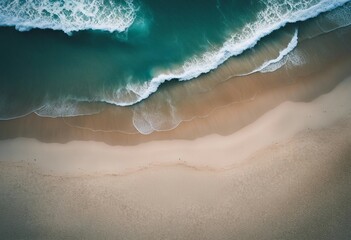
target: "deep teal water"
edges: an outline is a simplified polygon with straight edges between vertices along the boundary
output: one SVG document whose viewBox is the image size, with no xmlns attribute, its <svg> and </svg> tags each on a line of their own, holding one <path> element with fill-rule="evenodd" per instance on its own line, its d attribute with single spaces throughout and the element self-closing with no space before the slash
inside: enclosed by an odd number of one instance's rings
<svg viewBox="0 0 351 240">
<path fill-rule="evenodd" d="M 65 19 L 58 14 L 51 16 L 56 25 L 44 27 L 39 23 L 48 19 L 40 14 L 29 16 L 31 12 L 25 12 L 31 5 L 33 9 L 52 9 L 53 2 L 61 2 L 65 0 L 49 1 L 24 0 L 29 4 L 16 6 L 21 17 L 13 18 L 6 9 L 11 0 L 5 0 L 0 5 L 0 42 L 0 118 L 4 119 L 19 116 L 35 110 L 49 103 L 63 101 L 105 101 L 119 105 L 129 105 L 146 98 L 150 93 L 155 91 L 161 82 L 175 78 L 182 80 L 188 80 L 200 74 L 214 69 L 229 57 L 254 46 L 255 42 L 275 29 L 281 28 L 280 24 L 286 20 L 292 21 L 305 20 L 303 16 L 298 15 L 300 10 L 305 10 L 326 2 L 314 10 L 316 13 L 326 11 L 342 4 L 347 1 L 335 1 L 311 0 L 306 3 L 296 0 L 283 1 L 233 0 L 195 0 L 191 1 L 179 0 L 166 1 L 162 0 L 141 0 L 132 2 L 135 16 L 132 23 L 125 31 L 105 29 L 99 25 L 95 30 L 83 25 L 76 31 L 64 33 L 66 25 L 60 24 L 60 18 Z M 58 12 L 64 14 L 75 24 L 72 11 L 64 8 Z M 125 2 L 100 1 L 108 7 L 124 3 Z M 30 22 L 31 31 L 24 31 L 19 25 Z M 88 0 L 80 0 L 84 7 L 92 3 Z M 107 14 L 105 18 L 99 18 L 101 23 L 110 21 Z M 106 11 L 100 6 L 97 11 Z M 314 14 L 305 14 L 307 19 Z M 203 57 L 207 52 L 213 55 Z M 163 80 L 161 74 L 167 75 Z M 222 55 L 215 55 L 221 51 Z M 39 8 L 38 1 L 42 3 Z M 38 10 L 41 14 L 44 10 Z"/>
</svg>

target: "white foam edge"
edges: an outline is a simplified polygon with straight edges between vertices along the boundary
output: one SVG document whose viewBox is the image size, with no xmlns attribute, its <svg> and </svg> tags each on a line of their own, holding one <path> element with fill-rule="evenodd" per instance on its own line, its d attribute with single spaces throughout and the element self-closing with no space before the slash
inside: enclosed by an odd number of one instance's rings
<svg viewBox="0 0 351 240">
<path fill-rule="evenodd" d="M 280 51 L 278 57 L 265 62 L 259 67 L 252 71 L 248 73 L 237 75 L 240 76 L 245 76 L 250 75 L 254 73 L 261 72 L 266 72 L 265 70 L 274 64 L 278 63 L 283 60 L 285 56 L 286 56 L 296 48 L 298 44 L 298 29 L 296 29 L 292 38 L 287 47 Z M 276 70 L 279 68 L 275 69 Z"/>
<path fill-rule="evenodd" d="M 351 0 L 339 0 L 331 2 L 330 0 L 325 0 L 309 8 L 296 11 L 289 19 L 282 18 L 281 21 L 270 25 L 266 28 L 260 30 L 256 29 L 252 30 L 255 34 L 241 42 L 232 43 L 231 39 L 227 40 L 217 52 L 207 52 L 199 58 L 195 58 L 190 61 L 192 63 L 186 62 L 180 69 L 174 70 L 178 73 L 161 74 L 151 79 L 151 81 L 147 82 L 142 86 L 138 84 L 133 85 L 129 84 L 127 89 L 134 89 L 133 91 L 138 97 L 133 101 L 116 101 L 112 99 L 100 99 L 103 102 L 120 106 L 129 106 L 137 103 L 149 97 L 152 93 L 156 92 L 158 88 L 162 83 L 175 79 L 182 81 L 190 80 L 210 71 L 215 69 L 232 56 L 236 56 L 242 53 L 246 50 L 252 48 L 264 37 L 290 23 L 294 23 L 307 20 L 308 19 L 313 18 L 324 12 L 330 11 L 350 1 Z"/>
<path fill-rule="evenodd" d="M 58 23 L 46 19 L 39 21 L 37 16 L 33 19 L 28 19 L 22 18 L 18 16 L 12 16 L 11 15 L 6 16 L 6 12 L 0 13 L 0 26 L 7 26 L 9 27 L 14 26 L 16 30 L 23 32 L 25 31 L 29 31 L 32 29 L 43 29 L 60 30 L 64 32 L 68 35 L 72 35 L 73 32 L 84 30 L 93 30 L 106 31 L 111 33 L 116 32 L 123 32 L 127 30 L 133 23 L 136 17 L 135 12 L 140 10 L 133 5 L 133 0 L 125 0 L 126 7 L 131 10 L 119 18 L 120 22 L 112 22 L 106 21 L 108 24 L 104 24 L 102 21 L 90 20 L 90 25 L 82 22 L 77 25 L 77 23 L 73 22 L 69 25 L 64 21 L 65 19 Z M 84 12 L 89 15 L 90 13 L 86 11 L 83 7 L 79 6 L 78 9 Z M 10 7 L 5 5 L 3 9 L 8 10 Z M 49 0 L 47 4 L 53 4 Z M 24 10 L 22 9 L 18 9 L 18 12 Z M 41 7 L 45 10 L 45 5 Z M 117 11 L 121 11 L 118 6 Z M 75 11 L 71 9 L 67 9 L 70 11 Z M 95 0 L 91 3 L 95 4 Z M 77 2 L 73 4 L 79 4 Z M 11 6 L 15 4 L 13 2 Z M 70 6 L 68 1 L 68 6 Z M 41 2 L 44 3 L 44 0 Z M 48 6 L 52 7 L 51 5 Z"/>
</svg>

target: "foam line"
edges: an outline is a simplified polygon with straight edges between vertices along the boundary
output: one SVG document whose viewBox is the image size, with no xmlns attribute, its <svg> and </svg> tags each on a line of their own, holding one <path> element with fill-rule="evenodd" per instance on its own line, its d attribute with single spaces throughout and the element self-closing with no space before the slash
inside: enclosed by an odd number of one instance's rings
<svg viewBox="0 0 351 240">
<path fill-rule="evenodd" d="M 137 8 L 133 5 L 133 0 L 122 0 L 117 3 L 111 0 L 77 0 L 73 1 L 59 0 L 54 1 L 50 0 L 0 0 L 0 26 L 13 26 L 20 31 L 27 31 L 34 28 L 45 29 L 61 30 L 68 34 L 76 31 L 85 30 L 102 30 L 112 32 L 122 32 L 132 25 L 136 17 Z"/>
<path fill-rule="evenodd" d="M 279 56 L 276 58 L 263 63 L 261 66 L 254 70 L 248 73 L 239 75 L 240 76 L 245 76 L 258 72 L 271 72 L 267 69 L 271 69 L 270 67 L 273 65 L 278 64 L 291 52 L 297 47 L 298 43 L 298 29 L 296 29 L 294 35 L 286 48 L 279 52 Z"/>
<path fill-rule="evenodd" d="M 303 1 L 294 5 L 294 1 L 288 0 L 280 4 L 273 1 L 266 0 L 266 9 L 257 14 L 257 19 L 254 23 L 249 23 L 240 31 L 232 35 L 223 45 L 220 49 L 207 52 L 201 56 L 196 56 L 184 63 L 183 66 L 168 73 L 158 75 L 150 81 L 143 84 L 130 84 L 124 90 L 119 90 L 111 97 L 101 99 L 101 101 L 120 106 L 128 106 L 139 102 L 145 99 L 155 92 L 162 83 L 175 79 L 182 81 L 190 80 L 197 77 L 202 74 L 207 73 L 216 68 L 224 62 L 230 57 L 239 55 L 248 49 L 252 48 L 264 37 L 288 24 L 306 20 L 317 16 L 321 13 L 332 10 L 350 1 L 351 0 L 322 0 L 315 3 L 317 1 Z M 135 97 L 130 99 L 130 94 Z"/>
</svg>

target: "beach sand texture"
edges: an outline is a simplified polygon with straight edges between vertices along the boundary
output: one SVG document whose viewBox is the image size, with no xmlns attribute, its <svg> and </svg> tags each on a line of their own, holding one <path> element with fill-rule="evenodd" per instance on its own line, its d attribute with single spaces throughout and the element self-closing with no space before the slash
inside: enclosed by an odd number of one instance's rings
<svg viewBox="0 0 351 240">
<path fill-rule="evenodd" d="M 60 239 L 64 238 L 153 239 L 294 239 L 348 239 L 351 235 L 349 227 L 351 210 L 350 206 L 351 114 L 350 97 L 351 83 L 350 79 L 341 84 L 333 91 L 309 103 L 285 103 L 267 113 L 255 122 L 235 134 L 226 137 L 210 136 L 193 141 L 174 140 L 156 144 L 150 143 L 132 147 L 133 154 L 127 154 L 126 149 L 90 142 L 75 142 L 64 144 L 48 144 L 26 139 L 18 139 L 1 142 L 1 199 L 0 204 L 1 217 L 0 234 L 6 238 Z M 235 139 L 242 139 L 248 146 L 244 147 Z M 293 129 L 287 133 L 281 129 L 289 126 Z M 268 130 L 264 138 L 256 139 Z M 285 114 L 288 106 L 292 115 Z M 243 156 L 243 151 L 251 154 Z"/>
<path fill-rule="evenodd" d="M 32 113 L 19 118 L 0 121 L 0 239 L 173 239 L 206 240 L 261 239 L 351 239 L 351 45 L 351 26 L 323 33 L 315 30 L 316 37 L 308 37 L 301 26 L 301 38 L 284 65 L 276 71 L 264 73 L 259 72 L 238 77 L 237 73 L 261 63 L 269 55 L 277 55 L 282 46 L 262 46 L 247 54 L 239 69 L 235 66 L 243 59 L 230 59 L 214 71 L 187 82 L 169 82 L 146 100 L 131 107 L 104 106 L 104 110 L 97 114 L 81 116 L 49 118 Z M 293 27 L 277 37 L 286 45 L 296 31 Z M 148 119 L 157 108 L 159 115 L 145 124 L 140 119 Z M 166 104 L 162 99 L 171 99 L 173 105 Z M 174 106 L 177 112 L 171 112 L 169 106 Z M 156 122 L 158 116 L 164 122 Z"/>
</svg>

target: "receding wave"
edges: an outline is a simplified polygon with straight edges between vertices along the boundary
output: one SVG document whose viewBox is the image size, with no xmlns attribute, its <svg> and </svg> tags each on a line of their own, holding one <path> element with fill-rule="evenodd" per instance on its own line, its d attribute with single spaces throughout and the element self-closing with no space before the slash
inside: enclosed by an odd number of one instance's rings
<svg viewBox="0 0 351 240">
<path fill-rule="evenodd" d="M 103 109 L 98 103 L 94 104 L 84 99 L 65 98 L 67 99 L 62 99 L 54 101 L 45 101 L 45 104 L 35 111 L 34 111 L 38 116 L 45 117 L 69 117 L 85 115 L 90 115 L 99 113 Z"/>
<path fill-rule="evenodd" d="M 0 0 L 0 26 L 15 26 L 18 31 L 26 31 L 34 28 L 45 29 L 61 30 L 69 34 L 72 32 L 82 30 L 100 30 L 112 32 L 122 32 L 132 25 L 136 17 L 136 8 L 133 3 L 133 0 L 122 0 L 118 2 L 110 0 L 77 0 L 73 1 L 59 0 Z"/>
<path fill-rule="evenodd" d="M 258 72 L 271 72 L 273 68 L 274 70 L 273 71 L 279 68 L 279 67 L 274 69 L 273 67 L 272 66 L 280 65 L 283 62 L 282 60 L 297 47 L 298 43 L 298 29 L 296 29 L 294 34 L 291 40 L 286 48 L 280 51 L 278 57 L 274 59 L 264 62 L 261 66 L 254 70 L 248 73 L 239 75 L 240 76 L 244 76 L 252 74 Z"/>
<path fill-rule="evenodd" d="M 143 84 L 130 84 L 124 89 L 120 89 L 113 93 L 109 93 L 108 95 L 101 99 L 101 101 L 121 106 L 125 106 L 132 105 L 145 99 L 155 92 L 162 83 L 175 79 L 182 81 L 189 80 L 197 77 L 202 74 L 207 73 L 214 69 L 231 57 L 239 55 L 246 50 L 254 47 L 261 39 L 274 31 L 283 27 L 287 24 L 306 20 L 317 16 L 321 13 L 329 11 L 349 2 L 349 0 L 334 0 L 306 1 L 295 3 L 291 0 L 287 0 L 281 3 L 265 0 L 266 8 L 262 11 L 258 13 L 256 21 L 249 23 L 239 31 L 235 33 L 223 44 L 221 48 L 206 52 L 201 56 L 196 56 L 184 63 L 181 67 L 156 76 L 150 81 Z"/>
<path fill-rule="evenodd" d="M 129 84 L 125 87 L 97 89 L 94 93 L 81 99 L 71 95 L 64 94 L 61 98 L 57 99 L 55 97 L 41 100 L 32 104 L 23 104 L 19 101 L 6 100 L 0 101 L 0 120 L 10 119 L 23 116 L 32 112 L 44 117 L 66 117 L 99 113 L 105 106 L 105 102 L 121 106 L 132 105 L 149 97 L 163 82 L 175 79 L 182 81 L 189 80 L 216 68 L 230 57 L 239 55 L 246 50 L 254 47 L 264 37 L 276 30 L 282 28 L 288 23 L 308 20 L 326 11 L 327 21 L 335 24 L 325 24 L 326 27 L 315 32 L 327 32 L 342 26 L 350 25 L 349 10 L 351 5 L 349 0 L 331 0 L 307 1 L 294 6 L 292 0 L 279 4 L 265 0 L 266 8 L 258 14 L 255 20 L 246 24 L 246 26 L 238 30 L 219 47 L 211 50 L 201 55 L 195 56 L 179 67 L 163 70 L 161 74 L 154 74 L 150 81 L 142 83 Z M 298 65 L 305 63 L 304 54 L 297 49 L 298 40 L 302 41 L 305 34 L 304 28 L 305 23 L 298 26 L 288 45 L 284 45 L 284 49 L 279 52 L 277 58 L 270 57 L 258 67 L 255 65 L 255 71 L 250 68 L 240 72 L 272 72 L 287 64 Z M 157 109 L 145 109 L 141 106 L 136 105 L 136 110 L 134 111 L 133 124 L 139 131 L 145 134 L 162 129 L 171 129 L 182 121 L 182 117 L 177 117 L 176 103 L 169 102 L 169 108 L 162 111 L 173 117 L 171 122 L 161 115 L 148 116 L 150 112 L 154 113 Z M 96 0 L 80 0 L 63 6 L 61 2 L 52 0 L 34 1 L 15 1 L 5 0 L 0 2 L 0 25 L 4 23 L 4 11 L 25 4 L 34 4 L 52 6 L 47 9 L 54 9 L 52 2 L 57 3 L 57 9 L 61 9 L 59 13 L 64 12 L 62 8 L 68 9 L 77 7 L 78 2 L 82 4 L 79 11 L 88 12 L 82 10 L 85 6 L 93 12 L 93 8 L 104 1 L 104 6 L 112 1 Z M 125 28 L 134 21 L 136 9 L 133 4 L 132 0 L 120 0 L 119 5 L 113 5 L 117 8 L 122 6 L 124 10 L 117 10 L 126 15 L 130 21 Z M 26 22 L 21 19 L 17 19 L 12 16 L 20 25 L 16 25 L 18 29 L 22 27 L 29 26 L 29 22 L 44 21 L 41 17 L 33 20 L 28 16 L 31 21 Z M 67 32 L 76 31 L 72 26 L 67 23 L 51 22 L 51 24 L 61 24 L 62 30 Z M 101 17 L 113 21 L 113 16 L 106 14 L 113 10 L 102 7 L 94 11 L 106 11 L 105 16 L 100 12 Z M 98 18 L 94 24 L 109 24 L 109 22 Z M 81 29 L 88 29 L 88 21 L 81 25 Z M 345 6 L 334 11 L 329 11 L 348 2 Z M 17 16 L 25 16 L 24 12 L 18 11 Z M 78 22 L 83 23 L 83 19 L 79 18 Z M 37 5 L 31 5 L 38 11 Z M 16 105 L 24 105 L 19 107 Z"/>
</svg>

